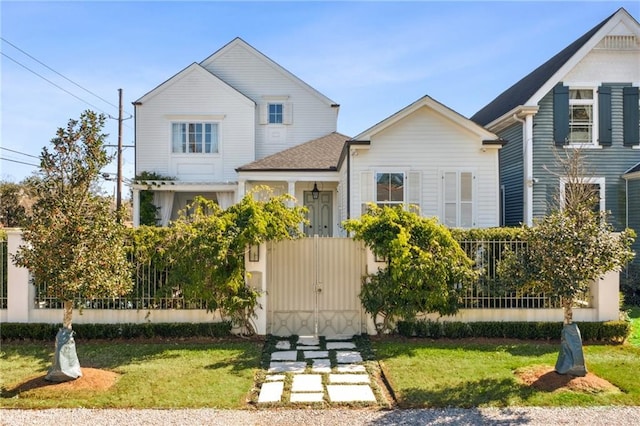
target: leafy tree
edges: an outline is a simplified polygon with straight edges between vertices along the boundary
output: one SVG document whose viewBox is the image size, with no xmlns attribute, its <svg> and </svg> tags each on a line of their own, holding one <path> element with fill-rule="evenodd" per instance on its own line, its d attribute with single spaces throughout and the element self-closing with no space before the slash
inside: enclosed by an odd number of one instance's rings
<svg viewBox="0 0 640 426">
<path fill-rule="evenodd" d="M 456 242 L 447 228 L 440 224 L 433 218 L 425 218 L 401 208 L 379 207 L 370 204 L 368 213 L 357 219 L 351 219 L 343 222 L 343 226 L 347 231 L 352 232 L 355 239 L 363 241 L 377 257 L 387 259 L 386 267 L 368 277 L 360 296 L 364 308 L 372 317 L 379 333 L 392 329 L 394 321 L 400 318 L 413 318 L 416 314 L 436 312 L 442 315 L 451 315 L 458 311 L 464 289 L 475 276 L 471 261 Z M 378 317 L 382 317 L 382 323 L 378 323 Z"/>
<path fill-rule="evenodd" d="M 172 223 L 173 230 L 167 251 L 173 256 L 171 270 L 173 284 L 182 289 L 186 298 L 199 298 L 207 300 L 209 310 L 218 310 L 224 318 L 229 318 L 249 333 L 253 332 L 250 319 L 254 317 L 259 293 L 254 289 L 246 285 L 245 276 L 244 256 L 250 246 L 265 242 L 296 238 L 302 236 L 299 225 L 304 222 L 304 209 L 300 207 L 287 207 L 290 197 L 286 195 L 273 197 L 265 201 L 256 200 L 251 192 L 238 203 L 223 211 L 215 202 L 197 196 L 193 203 L 182 212 L 178 220 Z"/>
<path fill-rule="evenodd" d="M 109 200 L 93 193 L 91 187 L 98 177 L 101 169 L 111 161 L 103 148 L 106 135 L 101 132 L 106 117 L 86 110 L 78 120 L 69 120 L 66 127 L 58 129 L 55 138 L 51 140 L 51 150 L 44 146 L 40 157 L 39 182 L 35 189 L 36 199 L 32 214 L 24 229 L 23 238 L 26 244 L 20 246 L 14 260 L 17 265 L 28 268 L 37 282 L 46 283 L 49 294 L 64 303 L 63 327 L 71 331 L 74 299 L 79 296 L 91 298 L 113 297 L 122 295 L 131 290 L 130 266 L 125 254 L 124 243 L 124 227 L 118 223 L 115 212 L 111 210 Z"/>
<path fill-rule="evenodd" d="M 510 276 L 523 291 L 544 292 L 561 298 L 564 316 L 563 342 L 566 334 L 570 332 L 567 326 L 572 325 L 571 329 L 580 342 L 579 332 L 573 322 L 573 307 L 579 295 L 589 290 L 590 284 L 609 271 L 621 269 L 633 256 L 631 245 L 635 237 L 633 230 L 628 230 L 616 234 L 607 220 L 607 213 L 599 209 L 598 194 L 585 178 L 585 166 L 578 149 L 559 162 L 560 169 L 567 182 L 562 200 L 559 196 L 556 204 L 549 215 L 536 222 L 534 228 L 523 227 L 523 240 L 528 242 L 527 250 L 507 254 L 499 266 L 500 274 L 504 276 Z M 568 355 L 578 361 L 570 374 L 581 375 L 587 374 L 582 358 L 581 343 L 575 354 L 567 355 L 561 351 L 558 364 Z M 559 372 L 564 373 L 557 363 L 556 368 Z"/>
<path fill-rule="evenodd" d="M 154 226 L 158 225 L 159 216 L 158 215 L 159 208 L 153 204 L 154 198 L 153 191 L 149 190 L 140 190 L 140 225 L 147 225 Z M 170 181 L 175 179 L 173 178 L 164 176 L 154 172 L 143 171 L 134 178 L 134 181 L 138 183 L 147 184 L 147 181 Z M 150 184 L 148 188 L 152 188 Z"/>
<path fill-rule="evenodd" d="M 26 180 L 20 183 L 4 182 L 0 182 L 0 225 L 7 227 L 22 227 L 26 222 L 32 201 L 33 195 L 33 188 L 30 180 Z"/>
</svg>

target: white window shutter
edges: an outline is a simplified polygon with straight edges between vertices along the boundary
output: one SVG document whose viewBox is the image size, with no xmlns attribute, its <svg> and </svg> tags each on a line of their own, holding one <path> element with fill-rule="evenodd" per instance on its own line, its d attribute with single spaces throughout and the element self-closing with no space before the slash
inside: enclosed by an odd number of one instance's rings
<svg viewBox="0 0 640 426">
<path fill-rule="evenodd" d="M 260 103 L 258 109 L 259 107 L 259 124 L 268 124 L 268 103 Z"/>
<path fill-rule="evenodd" d="M 360 175 L 360 200 L 362 204 L 374 201 L 373 184 L 373 173 L 370 171 L 363 171 Z"/>
<path fill-rule="evenodd" d="M 421 173 L 418 171 L 410 171 L 407 175 L 407 204 L 411 207 L 409 208 L 417 209 L 416 213 L 420 214 L 421 208 Z"/>
<path fill-rule="evenodd" d="M 283 124 L 289 125 L 292 124 L 293 108 L 293 104 L 290 102 L 285 102 L 287 103 L 283 103 Z"/>
</svg>

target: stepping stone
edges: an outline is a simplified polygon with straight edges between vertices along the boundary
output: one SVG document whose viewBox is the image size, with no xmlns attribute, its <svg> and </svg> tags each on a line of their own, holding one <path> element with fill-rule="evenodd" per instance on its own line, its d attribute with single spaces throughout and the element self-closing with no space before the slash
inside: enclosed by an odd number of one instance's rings
<svg viewBox="0 0 640 426">
<path fill-rule="evenodd" d="M 370 386 L 368 385 L 327 385 L 327 390 L 330 402 L 376 402 L 376 399 Z"/>
<path fill-rule="evenodd" d="M 333 384 L 338 383 L 346 383 L 353 384 L 370 383 L 370 379 L 368 374 L 329 374 L 329 383 Z"/>
<path fill-rule="evenodd" d="M 355 349 L 356 347 L 355 343 L 349 342 L 327 342 L 326 345 L 327 350 L 338 349 Z"/>
<path fill-rule="evenodd" d="M 265 381 L 284 381 L 285 377 L 285 375 L 281 374 L 276 374 L 272 375 L 268 375 L 265 377 Z"/>
<path fill-rule="evenodd" d="M 275 348 L 279 350 L 287 350 L 291 349 L 291 343 L 288 341 L 278 341 L 276 344 Z"/>
<path fill-rule="evenodd" d="M 320 350 L 320 346 L 297 346 L 296 349 L 299 350 Z"/>
<path fill-rule="evenodd" d="M 297 351 L 276 351 L 278 352 L 273 352 L 271 355 L 271 360 L 274 361 L 296 361 L 297 357 Z"/>
<path fill-rule="evenodd" d="M 258 399 L 258 403 L 279 402 L 282 396 L 284 386 L 284 382 L 269 382 L 262 385 Z"/>
<path fill-rule="evenodd" d="M 328 336 L 327 335 L 326 340 L 336 340 L 340 341 L 351 340 L 353 337 L 353 335 L 347 335 L 344 334 L 340 335 Z"/>
<path fill-rule="evenodd" d="M 366 372 L 366 369 L 364 365 L 350 364 L 347 365 L 339 366 L 337 368 L 338 373 L 362 373 Z"/>
<path fill-rule="evenodd" d="M 294 377 L 292 385 L 291 392 L 323 392 L 322 376 L 318 374 L 301 374 Z"/>
<path fill-rule="evenodd" d="M 299 362 L 290 361 L 286 362 L 271 362 L 268 371 L 270 373 L 285 373 L 287 372 L 296 374 L 304 372 L 307 366 L 306 362 L 301 361 Z"/>
<path fill-rule="evenodd" d="M 326 358 L 330 355 L 328 355 L 328 351 L 304 351 L 304 358 L 306 359 L 321 358 Z"/>
<path fill-rule="evenodd" d="M 363 360 L 360 353 L 356 351 L 339 351 L 336 353 L 337 363 L 342 364 L 362 362 Z"/>
<path fill-rule="evenodd" d="M 299 402 L 324 402 L 324 392 L 318 393 L 290 393 L 290 402 L 294 403 Z"/>
<path fill-rule="evenodd" d="M 313 363 L 312 370 L 315 373 L 330 373 L 331 371 L 331 361 L 328 359 L 313 359 Z"/>
<path fill-rule="evenodd" d="M 315 346 L 319 345 L 319 338 L 312 336 L 300 336 L 297 343 L 298 345 Z"/>
</svg>

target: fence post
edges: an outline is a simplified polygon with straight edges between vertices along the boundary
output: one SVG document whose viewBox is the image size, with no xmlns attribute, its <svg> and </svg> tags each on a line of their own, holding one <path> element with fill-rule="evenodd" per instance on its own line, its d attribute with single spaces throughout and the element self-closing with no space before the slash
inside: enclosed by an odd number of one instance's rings
<svg viewBox="0 0 640 426">
<path fill-rule="evenodd" d="M 7 322 L 29 322 L 29 315 L 33 297 L 31 297 L 33 292 L 29 283 L 29 271 L 25 268 L 16 266 L 12 260 L 22 242 L 22 231 L 19 229 L 7 229 L 7 251 L 8 255 L 7 266 Z"/>
<path fill-rule="evenodd" d="M 593 302 L 594 306 L 597 311 L 597 317 L 596 321 L 613 321 L 619 319 L 620 299 L 619 294 L 620 288 L 619 284 L 620 276 L 620 271 L 610 271 L 598 280 L 596 280 L 595 284 L 592 288 Z"/>
</svg>

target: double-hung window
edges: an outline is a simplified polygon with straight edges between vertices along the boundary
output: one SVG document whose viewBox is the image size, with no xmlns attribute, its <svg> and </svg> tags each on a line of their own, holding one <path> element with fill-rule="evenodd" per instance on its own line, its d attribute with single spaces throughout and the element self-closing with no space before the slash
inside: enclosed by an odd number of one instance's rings
<svg viewBox="0 0 640 426">
<path fill-rule="evenodd" d="M 268 124 L 283 124 L 283 103 L 268 103 Z"/>
<path fill-rule="evenodd" d="M 443 187 L 443 216 L 442 220 L 445 225 L 449 227 L 456 227 L 469 228 L 474 226 L 474 196 L 473 173 L 461 171 L 446 171 L 442 173 Z"/>
<path fill-rule="evenodd" d="M 560 183 L 560 202 L 562 209 L 567 203 L 574 204 L 588 205 L 594 212 L 605 211 L 605 178 L 584 178 L 576 180 L 570 180 L 567 178 L 561 178 Z"/>
<path fill-rule="evenodd" d="M 218 153 L 218 123 L 181 122 L 172 124 L 172 153 L 204 153 L 202 154 Z"/>
<path fill-rule="evenodd" d="M 568 140 L 569 144 L 577 144 L 581 145 L 594 143 L 594 89 L 569 88 L 569 129 Z"/>
<path fill-rule="evenodd" d="M 381 207 L 386 206 L 403 205 L 405 198 L 404 189 L 405 177 L 403 172 L 397 172 L 393 173 L 376 173 L 376 204 Z"/>
</svg>

